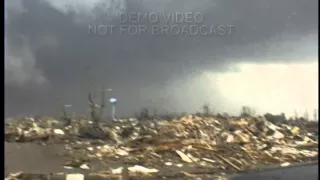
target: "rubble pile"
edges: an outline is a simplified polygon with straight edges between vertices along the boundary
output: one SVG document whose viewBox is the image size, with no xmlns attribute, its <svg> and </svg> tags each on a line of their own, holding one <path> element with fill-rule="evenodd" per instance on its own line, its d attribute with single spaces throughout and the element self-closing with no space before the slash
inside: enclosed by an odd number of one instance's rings
<svg viewBox="0 0 320 180">
<path fill-rule="evenodd" d="M 43 144 L 52 143 L 64 143 L 66 151 L 65 158 L 65 169 L 79 168 L 91 171 L 103 171 L 105 175 L 122 175 L 125 168 L 130 175 L 139 174 L 147 175 L 160 173 L 165 170 L 174 171 L 180 168 L 193 169 L 192 172 L 188 171 L 183 175 L 191 176 L 205 170 L 207 174 L 213 173 L 217 175 L 226 173 L 228 174 L 243 171 L 258 169 L 263 166 L 272 165 L 288 166 L 292 163 L 316 161 L 318 157 L 318 130 L 311 131 L 312 127 L 317 130 L 318 125 L 312 125 L 288 122 L 273 123 L 264 117 L 236 117 L 228 119 L 213 116 L 189 115 L 173 120 L 151 120 L 139 121 L 135 118 L 121 119 L 115 122 L 95 124 L 85 118 L 77 118 L 67 127 L 64 122 L 46 117 L 31 117 L 6 121 L 5 136 L 5 142 L 38 142 Z M 104 168 L 97 168 L 92 165 L 96 160 L 104 164 Z"/>
</svg>

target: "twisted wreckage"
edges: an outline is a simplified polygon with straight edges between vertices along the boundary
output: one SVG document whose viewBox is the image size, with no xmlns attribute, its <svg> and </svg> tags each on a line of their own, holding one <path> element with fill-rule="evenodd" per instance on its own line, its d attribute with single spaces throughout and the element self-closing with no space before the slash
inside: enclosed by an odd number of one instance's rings
<svg viewBox="0 0 320 180">
<path fill-rule="evenodd" d="M 88 172 L 86 177 L 95 177 L 92 179 L 159 179 L 163 178 L 170 179 L 193 179 L 197 178 L 206 179 L 221 179 L 226 175 L 245 171 L 256 170 L 267 165 L 287 166 L 292 163 L 316 161 L 318 157 L 318 123 L 314 122 L 301 120 L 291 121 L 274 121 L 274 116 L 258 117 L 245 116 L 228 118 L 223 116 L 188 115 L 168 120 L 164 119 L 154 120 L 138 120 L 134 118 L 120 119 L 116 122 L 104 123 L 95 123 L 85 118 L 73 118 L 66 127 L 65 122 L 48 117 L 28 117 L 11 119 L 6 122 L 5 137 L 6 142 L 40 143 L 44 145 L 57 143 L 65 145 L 65 164 L 60 165 L 67 169 L 83 169 Z M 7 179 L 25 179 L 47 177 L 39 174 L 29 174 L 24 172 L 9 175 Z M 49 176 L 68 178 L 84 178 L 83 174 L 71 174 L 57 173 Z M 102 166 L 92 166 L 92 162 L 101 162 Z"/>
</svg>

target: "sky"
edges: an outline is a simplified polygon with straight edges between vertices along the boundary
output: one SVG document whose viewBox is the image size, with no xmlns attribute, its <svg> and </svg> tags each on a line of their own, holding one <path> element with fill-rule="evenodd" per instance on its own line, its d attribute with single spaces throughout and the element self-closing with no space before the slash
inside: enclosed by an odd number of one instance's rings
<svg viewBox="0 0 320 180">
<path fill-rule="evenodd" d="M 262 114 L 267 112 L 276 113 L 285 112 L 288 116 L 296 111 L 302 115 L 306 110 L 311 114 L 318 106 L 318 1 L 311 0 L 178 0 L 57 0 L 5 0 L 5 116 L 32 114 L 56 115 L 65 104 L 72 104 L 68 111 L 80 114 L 88 113 L 87 93 L 91 92 L 99 103 L 99 93 L 102 88 L 114 89 L 107 92 L 107 98 L 115 97 L 119 100 L 117 111 L 119 115 L 131 115 L 143 108 L 155 109 L 159 112 L 193 112 L 200 111 L 203 104 L 209 104 L 213 111 L 238 114 L 242 106 L 250 106 L 258 113 Z M 93 27 L 114 28 L 107 31 L 93 31 Z M 198 31 L 188 31 L 188 27 Z M 140 28 L 139 34 L 134 28 Z M 140 20 L 134 19 L 139 14 Z M 144 14 L 146 19 L 142 21 Z"/>
</svg>

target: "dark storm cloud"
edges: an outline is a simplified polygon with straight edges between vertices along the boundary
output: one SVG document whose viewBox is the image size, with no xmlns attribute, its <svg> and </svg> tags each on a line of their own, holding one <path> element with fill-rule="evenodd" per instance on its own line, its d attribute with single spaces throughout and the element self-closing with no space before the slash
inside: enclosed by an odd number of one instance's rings
<svg viewBox="0 0 320 180">
<path fill-rule="evenodd" d="M 151 1 L 106 1 L 78 1 L 85 6 L 67 8 L 64 1 L 53 1 L 28 0 L 20 1 L 6 1 L 6 48 L 6 108 L 8 113 L 43 112 L 52 112 L 62 105 L 67 103 L 74 104 L 74 111 L 84 111 L 87 90 L 96 90 L 103 84 L 116 90 L 111 93 L 127 104 L 119 112 L 130 113 L 137 110 L 142 106 L 156 107 L 160 108 L 165 103 L 171 103 L 170 108 L 176 107 L 185 110 L 189 110 L 196 107 L 180 101 L 186 96 L 189 103 L 196 101 L 202 102 L 207 100 L 209 96 L 219 102 L 219 94 L 202 95 L 208 90 L 203 87 L 207 82 L 193 83 L 195 78 L 204 70 L 215 71 L 228 71 L 228 65 L 236 62 L 249 61 L 265 61 L 261 56 L 270 57 L 278 57 L 283 56 L 282 61 L 291 61 L 287 54 L 293 54 L 301 56 L 295 60 L 317 55 L 316 47 L 318 43 L 312 39 L 317 38 L 318 16 L 318 2 L 313 0 L 232 0 L 199 0 Z M 117 30 L 111 36 L 93 35 L 88 33 L 88 26 L 103 24 L 121 25 L 118 18 L 110 18 L 110 11 L 118 11 L 147 13 L 156 12 L 200 12 L 205 18 L 204 24 L 211 25 L 219 24 L 228 25 L 233 25 L 234 31 L 231 36 L 215 37 L 184 36 L 186 37 L 164 35 L 160 36 L 154 36 L 150 34 L 143 34 L 138 36 L 122 35 Z M 172 83 L 181 88 L 180 92 L 169 88 Z M 107 5 L 106 2 L 114 2 L 114 6 Z M 193 89 L 193 93 L 186 92 L 186 89 Z M 196 93 L 200 94 L 193 97 L 189 96 Z M 265 58 L 269 63 L 271 58 Z"/>
</svg>

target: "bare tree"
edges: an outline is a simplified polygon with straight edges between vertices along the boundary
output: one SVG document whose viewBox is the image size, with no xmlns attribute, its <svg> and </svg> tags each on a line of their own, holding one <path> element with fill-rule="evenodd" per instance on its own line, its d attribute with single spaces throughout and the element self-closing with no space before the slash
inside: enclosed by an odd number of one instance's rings
<svg viewBox="0 0 320 180">
<path fill-rule="evenodd" d="M 89 91 L 88 95 L 88 99 L 89 103 L 90 111 L 91 120 L 96 124 L 98 124 L 98 120 L 96 114 L 96 110 L 97 104 L 93 101 L 92 96 L 92 95 Z"/>
<path fill-rule="evenodd" d="M 105 94 L 105 86 L 103 86 L 101 92 L 101 99 L 100 103 L 101 103 L 100 107 L 99 118 L 102 119 L 103 117 L 104 110 L 105 106 L 105 97 L 106 99 Z"/>
<path fill-rule="evenodd" d="M 90 111 L 90 115 L 93 122 L 97 125 L 99 122 L 103 117 L 104 110 L 105 106 L 105 86 L 103 86 L 103 88 L 101 90 L 101 97 L 100 101 L 101 104 L 99 105 L 96 103 L 94 101 L 91 93 L 89 91 L 88 96 L 89 106 L 91 110 Z M 99 108 L 99 114 L 97 114 L 97 112 L 96 108 Z"/>
<path fill-rule="evenodd" d="M 254 116 L 255 112 L 253 109 L 248 106 L 243 106 L 241 110 L 241 116 Z"/>
<path fill-rule="evenodd" d="M 318 110 L 316 109 L 315 108 L 313 114 L 313 118 L 316 122 L 318 119 Z"/>
<path fill-rule="evenodd" d="M 150 117 L 149 114 L 149 110 L 146 108 L 142 108 L 140 111 L 139 119 L 142 120 L 146 120 Z"/>
<path fill-rule="evenodd" d="M 63 115 L 62 119 L 66 122 L 65 126 L 70 126 L 72 122 L 72 118 L 69 116 L 68 115 L 67 110 L 66 112 L 66 107 L 69 107 L 66 105 L 64 105 L 62 109 L 62 113 Z"/>
<path fill-rule="evenodd" d="M 309 114 L 307 109 L 306 108 L 304 115 L 304 120 L 308 120 L 306 121 L 311 120 L 309 118 Z"/>
<path fill-rule="evenodd" d="M 203 110 L 203 115 L 207 116 L 210 115 L 211 111 L 210 113 L 210 109 L 209 104 L 204 104 L 202 108 Z"/>
<path fill-rule="evenodd" d="M 299 118 L 297 110 L 295 110 L 294 113 L 294 120 L 298 120 Z"/>
</svg>

